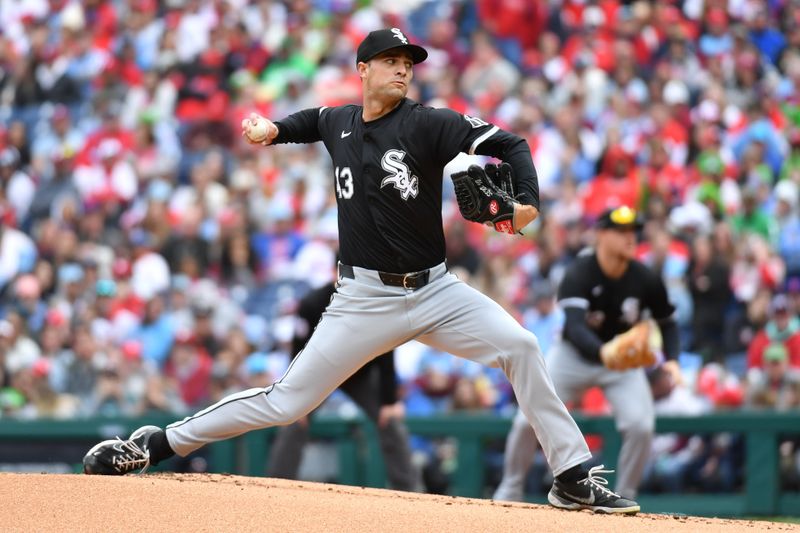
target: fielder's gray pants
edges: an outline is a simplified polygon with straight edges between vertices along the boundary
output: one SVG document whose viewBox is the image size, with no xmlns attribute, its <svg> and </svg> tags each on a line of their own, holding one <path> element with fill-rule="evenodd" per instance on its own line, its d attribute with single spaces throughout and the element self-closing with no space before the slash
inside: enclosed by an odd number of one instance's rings
<svg viewBox="0 0 800 533">
<path fill-rule="evenodd" d="M 443 263 L 431 269 L 429 284 L 417 290 L 384 285 L 376 271 L 354 267 L 355 279 L 343 278 L 327 309 L 303 351 L 295 358 L 283 376 L 269 387 L 249 389 L 229 396 L 192 416 L 167 426 L 166 435 L 172 449 L 179 455 L 184 456 L 208 443 L 237 436 L 254 429 L 289 424 L 313 410 L 350 375 L 371 359 L 413 339 L 443 351 L 487 365 L 502 368 L 510 381 L 526 418 L 531 422 L 550 466 L 556 475 L 589 459 L 591 455 L 583 436 L 555 391 L 546 370 L 538 341 L 498 304 L 449 273 Z"/>
<path fill-rule="evenodd" d="M 341 388 L 364 412 L 376 425 L 379 440 L 389 485 L 392 489 L 407 491 L 419 490 L 421 482 L 418 470 L 413 464 L 407 427 L 402 420 L 392 419 L 384 427 L 378 426 L 378 418 L 381 406 L 380 401 L 380 370 L 373 366 L 365 371 L 358 372 L 343 383 Z M 277 434 L 270 451 L 268 476 L 286 479 L 296 479 L 302 457 L 302 452 L 309 439 L 309 430 L 307 424 L 297 422 L 281 427 Z"/>
<path fill-rule="evenodd" d="M 621 372 L 610 370 L 600 364 L 592 364 L 583 359 L 571 345 L 565 342 L 557 342 L 547 357 L 549 372 L 558 395 L 565 402 L 578 401 L 586 390 L 594 386 L 600 386 L 612 407 L 617 429 L 622 433 L 623 443 L 617 463 L 617 477 L 615 491 L 623 497 L 634 498 L 649 458 L 654 431 L 655 415 L 651 390 L 643 369 L 639 368 Z M 506 441 L 503 479 L 493 497 L 498 500 L 522 501 L 524 496 L 524 484 L 537 447 L 537 440 L 522 411 L 518 411 Z"/>
</svg>

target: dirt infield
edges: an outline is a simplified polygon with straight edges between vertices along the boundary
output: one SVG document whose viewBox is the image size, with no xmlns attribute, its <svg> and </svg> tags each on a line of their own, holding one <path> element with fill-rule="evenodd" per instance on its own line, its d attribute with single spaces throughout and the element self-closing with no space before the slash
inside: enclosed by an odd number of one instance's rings
<svg viewBox="0 0 800 533">
<path fill-rule="evenodd" d="M 582 531 L 623 533 L 632 532 L 800 531 L 800 526 L 779 523 L 753 522 L 641 514 L 635 517 L 594 515 L 588 512 L 568 512 L 535 505 L 499 503 L 484 500 L 417 494 L 314 483 L 220 475 L 180 475 L 160 474 L 120 477 L 92 477 L 80 475 L 31 474 L 0 474 L 0 523 L 3 531 L 103 531 L 139 532 L 144 531 L 226 531 L 358 533 L 365 532 L 549 532 Z"/>
</svg>

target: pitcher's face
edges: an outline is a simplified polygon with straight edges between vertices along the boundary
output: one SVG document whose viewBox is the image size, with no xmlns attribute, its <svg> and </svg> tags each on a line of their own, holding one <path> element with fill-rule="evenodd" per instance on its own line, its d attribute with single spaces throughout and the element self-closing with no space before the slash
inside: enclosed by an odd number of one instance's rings
<svg viewBox="0 0 800 533">
<path fill-rule="evenodd" d="M 405 97 L 410 83 L 413 77 L 413 63 L 411 55 L 407 51 L 400 49 L 391 49 L 378 55 L 367 62 L 358 64 L 359 73 L 363 81 L 365 95 L 393 100 L 399 100 Z"/>
</svg>

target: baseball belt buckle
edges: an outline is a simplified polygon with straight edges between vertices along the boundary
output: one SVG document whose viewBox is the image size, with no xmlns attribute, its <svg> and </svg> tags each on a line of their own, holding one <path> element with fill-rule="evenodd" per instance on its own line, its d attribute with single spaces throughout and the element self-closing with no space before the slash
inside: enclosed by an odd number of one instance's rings
<svg viewBox="0 0 800 533">
<path fill-rule="evenodd" d="M 416 287 L 412 286 L 409 286 L 408 283 L 409 278 L 414 279 L 415 279 L 418 273 L 407 273 L 403 275 L 402 284 L 403 288 L 407 290 L 412 290 Z"/>
</svg>

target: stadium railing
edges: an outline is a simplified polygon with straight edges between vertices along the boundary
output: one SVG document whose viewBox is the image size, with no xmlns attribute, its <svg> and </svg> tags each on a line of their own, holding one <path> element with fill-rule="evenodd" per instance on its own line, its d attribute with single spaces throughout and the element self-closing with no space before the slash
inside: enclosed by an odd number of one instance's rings
<svg viewBox="0 0 800 533">
<path fill-rule="evenodd" d="M 800 492 L 781 491 L 779 472 L 779 442 L 784 436 L 800 436 L 800 412 L 779 413 L 773 412 L 736 411 L 716 413 L 699 417 L 659 417 L 656 426 L 657 433 L 708 434 L 730 432 L 743 434 L 745 442 L 744 486 L 742 492 L 719 494 L 644 494 L 640 498 L 644 511 L 709 516 L 800 516 Z M 95 418 L 59 421 L 47 420 L 24 421 L 0 419 L 0 470 L 68 472 L 79 472 L 81 454 L 99 439 L 128 435 L 134 429 L 145 424 L 165 425 L 175 419 L 164 415 L 154 415 L 137 419 Z M 483 456 L 487 443 L 504 438 L 510 427 L 510 419 L 483 413 L 407 419 L 411 434 L 426 437 L 448 437 L 457 441 L 458 461 L 450 481 L 450 495 L 486 498 Z M 347 419 L 335 417 L 315 416 L 310 427 L 312 438 L 327 440 L 336 444 L 339 461 L 337 483 L 374 487 L 385 487 L 384 469 L 374 425 L 361 416 Z M 270 444 L 276 428 L 269 428 L 207 446 L 206 454 L 210 471 L 259 476 L 265 475 Z M 608 466 L 614 465 L 622 440 L 610 417 L 591 417 L 574 414 L 585 435 L 599 435 L 602 439 L 602 454 Z M 531 495 L 530 502 L 541 502 L 543 498 Z"/>
</svg>

